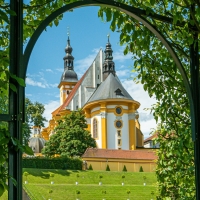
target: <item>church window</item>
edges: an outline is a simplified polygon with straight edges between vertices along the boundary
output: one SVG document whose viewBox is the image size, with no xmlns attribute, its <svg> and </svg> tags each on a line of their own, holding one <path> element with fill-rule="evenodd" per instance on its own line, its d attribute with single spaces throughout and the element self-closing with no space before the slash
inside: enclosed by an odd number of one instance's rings
<svg viewBox="0 0 200 200">
<path fill-rule="evenodd" d="M 116 123 L 115 124 L 117 128 L 121 128 L 122 126 L 122 122 L 120 121 L 116 121 Z"/>
<path fill-rule="evenodd" d="M 70 93 L 67 89 L 67 94 L 69 94 Z"/>
<path fill-rule="evenodd" d="M 117 133 L 118 137 L 121 137 L 121 130 L 117 130 Z"/>
<path fill-rule="evenodd" d="M 97 119 L 94 119 L 93 122 L 93 138 L 98 138 L 98 130 Z"/>
<path fill-rule="evenodd" d="M 121 146 L 121 139 L 118 139 L 118 145 Z"/>
<path fill-rule="evenodd" d="M 116 113 L 119 114 L 123 113 L 122 112 L 122 111 L 121 107 L 117 107 L 116 109 Z"/>
<path fill-rule="evenodd" d="M 99 80 L 99 76 L 98 74 L 98 78 Z"/>
</svg>

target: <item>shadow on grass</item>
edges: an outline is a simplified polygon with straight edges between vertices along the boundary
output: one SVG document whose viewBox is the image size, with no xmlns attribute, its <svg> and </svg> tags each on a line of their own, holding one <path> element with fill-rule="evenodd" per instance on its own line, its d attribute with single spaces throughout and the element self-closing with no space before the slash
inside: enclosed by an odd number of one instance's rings
<svg viewBox="0 0 200 200">
<path fill-rule="evenodd" d="M 52 170 L 48 169 L 36 169 L 32 170 L 31 168 L 25 168 L 24 170 L 23 168 L 23 173 L 26 172 L 27 172 L 31 175 L 35 177 L 40 177 L 44 179 L 48 179 L 50 178 L 50 174 L 53 173 L 56 175 L 57 174 L 64 176 L 70 176 L 71 173 L 73 173 L 67 170 L 62 170 L 50 169 Z M 79 172 L 78 169 L 77 172 Z"/>
</svg>

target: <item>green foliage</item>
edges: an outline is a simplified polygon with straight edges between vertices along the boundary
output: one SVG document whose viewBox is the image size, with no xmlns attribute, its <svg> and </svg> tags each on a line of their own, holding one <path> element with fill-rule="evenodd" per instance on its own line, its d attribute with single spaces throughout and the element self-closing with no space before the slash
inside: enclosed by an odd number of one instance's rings
<svg viewBox="0 0 200 200">
<path fill-rule="evenodd" d="M 125 165 L 124 166 L 122 171 L 127 172 L 127 169 Z"/>
<path fill-rule="evenodd" d="M 195 199 L 194 172 L 194 160 L 193 143 L 191 139 L 191 122 L 190 117 L 189 104 L 182 78 L 172 58 L 160 40 L 154 35 L 141 23 L 120 11 L 107 7 L 103 7 L 99 10 L 98 15 L 102 20 L 110 22 L 110 27 L 112 31 L 118 31 L 120 34 L 120 44 L 124 46 L 124 54 L 133 53 L 134 64 L 133 68 L 134 76 L 133 78 L 136 83 L 142 83 L 145 90 L 149 93 L 150 97 L 154 96 L 157 100 L 156 104 L 152 106 L 151 110 L 156 120 L 161 122 L 161 129 L 157 141 L 160 145 L 158 152 L 157 174 L 159 189 L 158 199 L 164 199 L 168 198 L 177 199 Z M 163 35 L 174 49 L 183 65 L 188 77 L 190 77 L 190 52 L 189 48 L 192 43 L 200 39 L 193 36 L 194 32 L 200 33 L 200 4 L 193 1 L 170 1 L 166 0 L 162 1 L 153 1 L 155 0 L 141 1 L 119 0 L 119 2 L 145 10 L 147 15 L 142 16 L 154 25 Z M 165 23 L 153 18 L 156 14 L 167 17 L 173 20 L 172 24 Z M 191 10 L 191 4 L 195 5 L 194 10 Z M 182 22 L 185 25 L 179 26 Z M 190 29 L 193 25 L 193 30 Z"/>
<path fill-rule="evenodd" d="M 106 190 L 102 190 L 102 194 L 106 194 L 107 193 Z"/>
<path fill-rule="evenodd" d="M 139 172 L 144 172 L 143 169 L 143 168 L 144 167 L 140 166 Z"/>
<path fill-rule="evenodd" d="M 110 168 L 108 164 L 107 163 L 106 170 L 106 171 L 110 171 Z"/>
<path fill-rule="evenodd" d="M 76 190 L 76 194 L 80 194 L 80 191 L 78 190 Z"/>
<path fill-rule="evenodd" d="M 129 190 L 127 190 L 127 194 L 130 194 L 132 192 Z"/>
<path fill-rule="evenodd" d="M 38 128 L 44 127 L 44 122 L 47 121 L 45 117 L 42 116 L 45 110 L 44 105 L 38 102 L 33 102 L 35 103 L 31 102 L 27 97 L 25 100 L 26 119 L 26 122 L 33 125 L 33 126 L 40 127 Z"/>
<path fill-rule="evenodd" d="M 122 175 L 122 179 L 125 179 L 125 175 Z"/>
<path fill-rule="evenodd" d="M 79 111 L 73 111 L 69 114 L 63 117 L 63 119 L 58 122 L 58 126 L 54 130 L 56 134 L 55 134 L 49 138 L 51 139 L 46 143 L 44 150 L 42 152 L 45 156 L 49 156 L 50 157 L 55 155 L 53 154 L 59 154 L 62 156 L 70 156 L 68 157 L 80 156 L 84 153 L 87 148 L 92 147 L 96 147 L 96 143 L 89 132 L 89 131 L 85 130 L 87 127 L 85 116 L 82 110 L 77 110 Z"/>
<path fill-rule="evenodd" d="M 48 191 L 50 195 L 52 192 L 53 194 L 53 190 L 51 189 Z"/>
<path fill-rule="evenodd" d="M 23 174 L 25 177 L 27 181 L 27 178 L 29 174 L 28 172 L 24 172 Z"/>
<path fill-rule="evenodd" d="M 90 163 L 88 170 L 93 170 L 93 168 L 91 164 Z"/>
<path fill-rule="evenodd" d="M 99 176 L 99 180 L 101 183 L 101 180 L 103 177 L 104 176 L 100 174 Z"/>
<path fill-rule="evenodd" d="M 37 157 L 29 158 L 25 157 L 27 158 L 23 158 L 23 160 L 22 164 L 23 168 L 30 168 L 47 169 L 66 169 L 81 170 L 82 168 L 82 162 L 80 159 L 76 158 L 61 157 L 51 158 Z"/>
</svg>

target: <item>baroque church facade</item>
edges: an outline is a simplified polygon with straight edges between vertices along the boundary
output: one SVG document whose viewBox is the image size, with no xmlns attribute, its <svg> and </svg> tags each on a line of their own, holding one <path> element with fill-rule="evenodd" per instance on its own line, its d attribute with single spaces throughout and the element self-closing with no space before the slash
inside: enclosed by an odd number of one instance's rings
<svg viewBox="0 0 200 200">
<path fill-rule="evenodd" d="M 66 54 L 64 58 L 64 69 L 58 87 L 60 91 L 60 106 L 52 112 L 52 118 L 49 122 L 49 126 L 43 129 L 41 133 L 45 140 L 49 140 L 49 137 L 54 133 L 53 131 L 59 119 L 63 116 L 70 113 L 72 111 L 82 108 L 85 114 L 89 130 L 92 136 L 96 141 L 97 147 L 98 149 L 135 150 L 144 146 L 143 141 L 144 140 L 143 135 L 140 129 L 139 117 L 137 109 L 139 108 L 140 103 L 132 98 L 123 86 L 116 74 L 114 61 L 113 60 L 112 49 L 108 36 L 108 41 L 105 50 L 100 49 L 96 57 L 89 68 L 79 80 L 74 67 L 74 58 L 72 55 L 72 49 L 69 38 L 68 36 L 67 44 L 65 51 Z"/>
</svg>

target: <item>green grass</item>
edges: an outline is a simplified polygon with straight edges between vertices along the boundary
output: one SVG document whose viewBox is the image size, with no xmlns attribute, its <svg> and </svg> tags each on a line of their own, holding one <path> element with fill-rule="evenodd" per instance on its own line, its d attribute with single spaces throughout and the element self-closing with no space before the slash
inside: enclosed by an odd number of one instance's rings
<svg viewBox="0 0 200 200">
<path fill-rule="evenodd" d="M 25 169 L 22 171 L 30 173 L 27 178 L 28 182 L 25 186 L 29 192 L 33 195 L 35 200 L 42 200 L 51 198 L 53 200 L 76 200 L 77 197 L 76 190 L 80 190 L 80 195 L 78 195 L 80 200 L 101 200 L 104 198 L 107 200 L 127 200 L 128 197 L 127 190 L 131 190 L 130 196 L 130 200 L 148 200 L 152 199 L 151 193 L 153 190 L 156 194 L 157 187 L 156 186 L 156 180 L 155 173 L 137 172 L 124 172 L 102 171 L 81 171 L 59 170 L 32 169 L 31 169 Z M 104 176 L 101 180 L 102 184 L 103 185 L 99 186 L 99 175 Z M 125 175 L 124 186 L 122 186 L 122 175 Z M 146 181 L 146 186 L 143 185 L 144 181 L 143 176 L 147 177 Z M 55 174 L 54 178 L 49 177 L 50 172 Z M 51 188 L 53 192 L 51 195 L 48 193 Z M 102 191 L 106 191 L 106 194 L 102 194 Z M 52 186 L 51 181 L 55 181 Z M 78 180 L 78 185 L 74 184 Z M 79 174 L 79 178 L 77 179 L 77 174 Z M 23 182 L 25 181 L 25 177 L 23 177 Z M 155 194 L 153 199 L 155 199 Z"/>
</svg>

